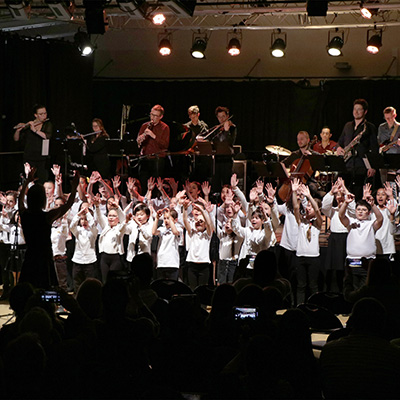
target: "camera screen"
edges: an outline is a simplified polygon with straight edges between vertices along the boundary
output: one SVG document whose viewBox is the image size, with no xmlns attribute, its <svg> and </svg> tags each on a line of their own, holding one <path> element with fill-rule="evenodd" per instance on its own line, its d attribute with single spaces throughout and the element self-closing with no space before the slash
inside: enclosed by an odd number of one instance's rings
<svg viewBox="0 0 400 400">
<path fill-rule="evenodd" d="M 258 315 L 258 313 L 257 308 L 241 307 L 237 307 L 234 309 L 235 315 L 235 319 L 237 320 L 241 320 L 249 318 L 255 320 Z"/>
<path fill-rule="evenodd" d="M 43 291 L 41 295 L 41 300 L 45 302 L 55 303 L 59 303 L 60 301 L 60 296 L 58 292 L 56 291 Z"/>
<path fill-rule="evenodd" d="M 349 266 L 354 267 L 361 267 L 362 265 L 362 260 L 360 259 L 351 259 L 349 263 Z"/>
</svg>

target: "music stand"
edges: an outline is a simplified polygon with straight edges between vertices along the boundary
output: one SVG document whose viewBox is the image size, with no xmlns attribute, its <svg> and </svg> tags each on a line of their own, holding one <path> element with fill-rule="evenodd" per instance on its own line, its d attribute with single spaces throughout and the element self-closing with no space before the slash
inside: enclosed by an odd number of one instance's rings
<svg viewBox="0 0 400 400">
<path fill-rule="evenodd" d="M 195 152 L 199 155 L 213 155 L 214 151 L 212 147 L 212 145 L 210 141 L 200 142 L 196 141 L 195 145 L 194 146 L 195 148 Z"/>
<path fill-rule="evenodd" d="M 391 154 L 384 153 L 383 156 L 385 168 L 389 169 L 398 170 L 400 169 L 400 154 L 391 153 Z"/>
<path fill-rule="evenodd" d="M 336 155 L 331 155 L 329 156 L 324 156 L 327 169 L 328 172 L 340 172 L 338 173 L 345 172 L 347 169 L 343 157 L 335 156 Z"/>
<path fill-rule="evenodd" d="M 386 169 L 390 167 L 386 166 L 385 165 L 385 161 L 383 155 L 376 153 L 368 152 L 366 155 L 368 161 L 373 169 L 377 170 L 382 169 Z M 400 165 L 400 164 L 396 164 L 399 165 Z"/>
<path fill-rule="evenodd" d="M 325 158 L 322 154 L 316 155 L 312 154 L 314 155 L 309 155 L 307 158 L 309 161 L 313 171 L 325 171 L 329 169 L 329 168 L 326 164 Z"/>
<path fill-rule="evenodd" d="M 263 175 L 281 179 L 285 179 L 287 178 L 287 174 L 284 168 L 280 162 L 272 162 L 274 161 L 270 162 L 265 165 L 267 170 L 267 175 Z"/>
</svg>

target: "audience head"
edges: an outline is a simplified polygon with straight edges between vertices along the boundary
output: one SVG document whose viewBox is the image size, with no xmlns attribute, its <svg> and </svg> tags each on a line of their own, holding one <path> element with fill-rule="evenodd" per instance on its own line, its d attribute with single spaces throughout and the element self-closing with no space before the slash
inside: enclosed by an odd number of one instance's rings
<svg viewBox="0 0 400 400">
<path fill-rule="evenodd" d="M 383 304 L 376 299 L 367 297 L 357 301 L 353 307 L 352 313 L 347 323 L 347 327 L 350 328 L 352 333 L 360 333 L 376 335 L 383 335 L 386 324 L 387 312 Z"/>
<path fill-rule="evenodd" d="M 98 280 L 94 278 L 87 278 L 79 287 L 76 295 L 76 299 L 80 307 L 90 319 L 94 319 L 99 318 L 102 314 L 102 283 Z"/>
<path fill-rule="evenodd" d="M 262 287 L 264 287 L 271 283 L 276 278 L 278 270 L 276 257 L 275 253 L 269 250 L 261 250 L 257 255 L 254 261 L 254 283 Z"/>
<path fill-rule="evenodd" d="M 141 288 L 146 287 L 150 285 L 152 278 L 154 265 L 153 260 L 150 254 L 146 253 L 141 254 L 137 255 L 133 258 L 131 266 L 133 274 L 139 279 Z"/>
</svg>

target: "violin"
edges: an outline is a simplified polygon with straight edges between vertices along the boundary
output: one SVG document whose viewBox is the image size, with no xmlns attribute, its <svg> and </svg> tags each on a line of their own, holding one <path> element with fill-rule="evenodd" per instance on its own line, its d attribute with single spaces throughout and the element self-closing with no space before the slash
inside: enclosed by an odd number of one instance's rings
<svg viewBox="0 0 400 400">
<path fill-rule="evenodd" d="M 307 158 L 308 155 L 303 153 L 301 157 L 293 161 L 293 162 L 290 168 L 290 177 L 294 177 L 299 178 L 305 185 L 311 177 L 314 171 L 311 166 L 310 162 Z M 281 186 L 278 192 L 279 198 L 284 202 L 288 201 L 292 193 L 291 188 L 291 178 L 287 178 L 285 182 Z M 306 151 L 307 151 L 318 141 L 318 137 L 314 134 L 313 140 L 309 142 Z"/>
</svg>

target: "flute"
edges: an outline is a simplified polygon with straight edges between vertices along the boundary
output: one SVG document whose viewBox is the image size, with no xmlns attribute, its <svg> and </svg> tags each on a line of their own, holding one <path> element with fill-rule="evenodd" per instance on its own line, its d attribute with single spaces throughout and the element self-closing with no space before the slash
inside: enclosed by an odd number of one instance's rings
<svg viewBox="0 0 400 400">
<path fill-rule="evenodd" d="M 29 126 L 30 124 L 29 122 L 24 124 L 22 123 L 21 123 L 13 127 L 13 129 L 23 129 Z M 39 121 L 35 122 L 33 126 L 37 126 L 44 123 L 45 122 L 49 120 L 48 117 L 47 119 L 43 121 Z"/>
</svg>

